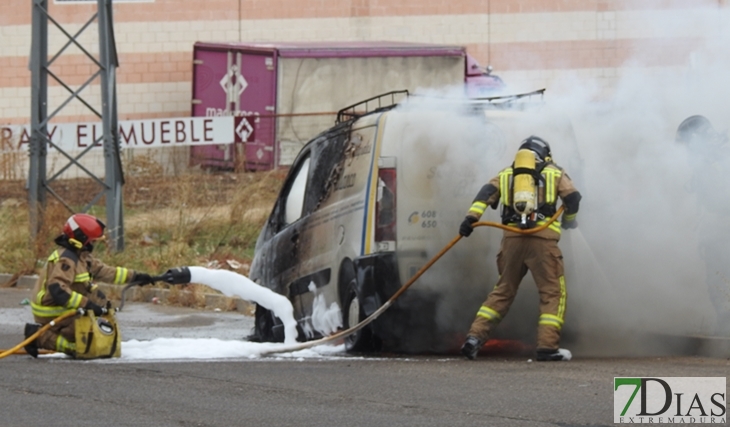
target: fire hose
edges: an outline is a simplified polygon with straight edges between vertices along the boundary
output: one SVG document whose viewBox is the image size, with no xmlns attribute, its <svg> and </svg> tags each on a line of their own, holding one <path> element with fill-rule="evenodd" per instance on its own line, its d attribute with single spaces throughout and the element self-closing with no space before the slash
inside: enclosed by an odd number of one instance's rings
<svg viewBox="0 0 730 427">
<path fill-rule="evenodd" d="M 360 330 L 372 322 L 390 307 L 398 297 L 399 297 L 424 273 L 432 266 L 462 238 L 462 235 L 457 235 L 432 258 L 411 277 L 408 281 L 379 308 L 369 316 L 350 328 L 317 340 L 294 344 L 290 346 L 267 349 L 260 353 L 262 355 L 298 351 L 344 338 Z M 486 226 L 493 227 L 525 235 L 533 234 L 545 229 L 559 217 L 565 208 L 561 206 L 554 215 L 544 223 L 534 228 L 528 229 L 523 229 L 512 227 L 499 223 L 487 221 L 472 223 L 472 227 Z"/>
<path fill-rule="evenodd" d="M 74 316 L 78 314 L 77 310 L 71 310 L 62 314 L 54 319 L 50 322 L 38 329 L 36 332 L 14 347 L 8 350 L 0 352 L 0 359 L 8 356 L 12 354 L 27 354 L 22 348 L 35 340 L 39 336 L 47 330 L 61 321 L 69 317 Z"/>
</svg>

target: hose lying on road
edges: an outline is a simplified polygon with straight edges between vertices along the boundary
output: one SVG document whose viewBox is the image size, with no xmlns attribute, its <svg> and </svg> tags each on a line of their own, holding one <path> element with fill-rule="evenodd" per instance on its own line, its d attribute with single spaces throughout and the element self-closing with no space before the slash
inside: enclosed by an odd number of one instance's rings
<svg viewBox="0 0 730 427">
<path fill-rule="evenodd" d="M 392 296 L 379 308 L 376 311 L 356 325 L 346 330 L 341 331 L 329 336 L 316 340 L 299 343 L 290 346 L 267 349 L 260 353 L 262 355 L 291 352 L 305 349 L 344 338 L 360 330 L 372 322 L 391 306 L 395 300 L 399 297 L 426 271 L 458 242 L 463 236 L 457 235 L 438 253 L 422 267 Z M 543 224 L 537 227 L 530 229 L 523 229 L 507 226 L 500 223 L 486 221 L 473 223 L 472 227 L 487 226 L 527 235 L 536 233 L 545 229 L 560 216 L 564 209 L 562 205 L 553 216 Z"/>
<path fill-rule="evenodd" d="M 8 350 L 0 350 L 0 359 L 1 359 L 10 355 L 23 355 L 28 353 L 22 348 L 33 341 L 44 332 L 57 323 L 62 320 L 77 314 L 77 311 L 73 310 L 61 315 L 49 323 L 43 326 L 36 332 L 14 347 Z M 121 300 L 120 307 L 116 310 L 120 311 L 123 308 L 125 300 L 125 293 L 131 287 L 140 285 L 140 282 L 132 281 L 123 288 L 121 295 Z M 166 275 L 152 277 L 153 281 L 162 281 L 167 279 Z M 53 351 L 39 349 L 39 354 L 44 354 L 53 353 Z"/>
<path fill-rule="evenodd" d="M 57 352 L 53 350 L 39 349 L 38 349 L 38 354 L 40 355 L 53 354 Z M 21 348 L 10 354 L 15 355 L 25 355 L 29 354 L 25 349 Z M 7 350 L 0 350 L 0 353 L 3 353 Z"/>
<path fill-rule="evenodd" d="M 22 348 L 35 340 L 39 336 L 47 330 L 59 322 L 67 318 L 78 314 L 76 310 L 71 310 L 64 313 L 45 325 L 40 328 L 36 332 L 14 347 L 8 350 L 0 350 L 0 359 L 8 356 L 12 354 L 27 354 L 23 351 L 21 351 Z"/>
</svg>

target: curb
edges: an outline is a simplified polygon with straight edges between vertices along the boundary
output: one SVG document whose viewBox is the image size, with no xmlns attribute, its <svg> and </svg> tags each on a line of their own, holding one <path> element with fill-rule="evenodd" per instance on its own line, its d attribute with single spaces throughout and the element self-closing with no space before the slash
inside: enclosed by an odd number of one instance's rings
<svg viewBox="0 0 730 427">
<path fill-rule="evenodd" d="M 160 304 L 183 306 L 202 309 L 224 311 L 236 311 L 245 315 L 252 316 L 255 309 L 255 304 L 237 297 L 230 297 L 220 294 L 193 292 L 180 288 L 165 289 L 152 287 L 133 287 L 128 290 L 125 296 L 127 301 L 154 303 L 155 297 Z M 103 283 L 96 283 L 111 301 L 120 301 L 123 286 Z M 19 278 L 14 288 L 19 289 L 32 289 L 38 279 L 37 275 L 27 275 Z M 11 279 L 13 275 L 0 273 L 0 289 Z"/>
<path fill-rule="evenodd" d="M 33 288 L 38 277 L 37 275 L 26 275 L 19 278 L 15 287 L 20 288 Z M 8 282 L 13 278 L 13 274 L 0 273 L 0 288 Z"/>
</svg>

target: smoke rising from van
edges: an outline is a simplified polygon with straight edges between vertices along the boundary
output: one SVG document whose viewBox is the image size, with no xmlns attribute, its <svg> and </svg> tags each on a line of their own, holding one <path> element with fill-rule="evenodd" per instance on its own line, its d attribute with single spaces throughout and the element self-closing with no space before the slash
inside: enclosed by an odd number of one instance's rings
<svg viewBox="0 0 730 427">
<path fill-rule="evenodd" d="M 717 130 L 726 131 L 730 125 L 728 70 L 730 66 L 730 34 L 721 24 L 730 21 L 727 11 L 714 9 L 662 12 L 661 25 L 671 26 L 671 33 L 655 27 L 652 31 L 667 35 L 666 44 L 676 43 L 671 34 L 691 35 L 694 44 L 686 62 L 673 67 L 652 67 L 640 51 L 618 70 L 615 85 L 609 90 L 590 79 L 565 72 L 550 83 L 541 106 L 520 120 L 487 121 L 451 98 L 464 100 L 461 88 L 412 98 L 398 109 L 425 112 L 423 121 L 412 127 L 409 156 L 425 164 L 435 163 L 431 170 L 436 197 L 440 197 L 438 238 L 430 243 L 429 256 L 433 256 L 458 233 L 458 227 L 479 188 L 511 162 L 521 141 L 534 133 L 551 143 L 555 162 L 566 169 L 583 195 L 577 229 L 564 231 L 560 244 L 565 260 L 568 301 L 563 343 L 578 356 L 677 354 L 689 351 L 682 341 L 653 337 L 714 334 L 718 323 L 704 282 L 707 275 L 722 273 L 706 271 L 699 248 L 698 222 L 706 220 L 689 186 L 692 175 L 686 146 L 674 142 L 677 127 L 685 117 L 699 113 L 709 118 Z M 478 308 L 496 282 L 496 257 L 502 232 L 485 226 L 461 241 L 412 287 L 430 293 L 435 302 L 437 329 L 463 338 Z M 495 336 L 534 340 L 538 314 L 536 289 L 529 274 L 524 278 L 516 301 Z M 718 183 L 718 197 L 730 207 L 730 195 L 726 183 Z M 488 210 L 482 220 L 499 222 L 498 211 Z M 717 233 L 726 233 L 730 243 L 730 224 L 717 223 Z M 660 22 L 647 12 L 646 22 Z M 502 72 L 503 79 L 510 85 L 509 73 Z M 512 88 L 520 92 L 540 88 Z M 727 305 L 730 310 L 730 278 Z"/>
</svg>

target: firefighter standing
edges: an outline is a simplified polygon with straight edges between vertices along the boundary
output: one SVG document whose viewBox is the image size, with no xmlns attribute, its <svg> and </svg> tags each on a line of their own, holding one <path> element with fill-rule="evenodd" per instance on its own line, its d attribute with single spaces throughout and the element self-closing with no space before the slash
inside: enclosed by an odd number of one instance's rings
<svg viewBox="0 0 730 427">
<path fill-rule="evenodd" d="M 123 267 L 111 267 L 92 256 L 93 242 L 103 236 L 105 225 L 95 217 L 87 214 L 75 214 L 68 219 L 63 228 L 63 233 L 54 240 L 59 247 L 48 258 L 44 274 L 41 274 L 33 290 L 31 305 L 35 323 L 25 324 L 25 338 L 33 334 L 41 327 L 64 313 L 81 309 L 89 310 L 97 316 L 106 314 L 111 305 L 104 295 L 92 281 L 96 280 L 117 284 L 129 283 L 133 280 L 142 285 L 153 283 L 150 274 L 130 270 Z M 37 357 L 39 348 L 75 355 L 75 321 L 79 315 L 64 319 L 47 330 L 25 348 L 29 355 Z"/>
<path fill-rule="evenodd" d="M 459 233 L 466 238 L 473 232 L 473 224 L 479 220 L 488 206 L 495 208 L 502 203 L 502 224 L 525 229 L 534 228 L 544 223 L 555 214 L 558 197 L 566 207 L 561 222 L 556 220 L 545 229 L 533 234 L 522 234 L 505 230 L 497 260 L 499 278 L 498 283 L 480 308 L 473 322 L 461 351 L 469 359 L 473 360 L 496 326 L 507 313 L 515 297 L 522 279 L 530 269 L 537 286 L 540 297 L 540 315 L 538 324 L 536 361 L 569 360 L 571 356 L 569 351 L 559 348 L 560 333 L 564 322 L 567 295 L 564 274 L 563 257 L 558 245 L 562 228 L 569 229 L 577 227 L 576 217 L 581 196 L 574 186 L 568 174 L 552 162 L 550 146 L 547 142 L 536 136 L 531 136 L 522 142 L 513 166 L 504 169 L 480 190 L 460 227 Z"/>
<path fill-rule="evenodd" d="M 715 311 L 717 322 L 716 333 L 727 336 L 730 332 L 730 268 L 727 263 L 730 258 L 730 246 L 728 242 L 730 235 L 730 225 L 727 218 L 728 208 L 727 172 L 730 165 L 730 148 L 727 135 L 716 131 L 708 119 L 700 114 L 686 118 L 679 126 L 676 135 L 676 141 L 686 146 L 688 151 L 687 158 L 692 168 L 692 177 L 687 189 L 695 195 L 698 209 L 696 222 L 699 240 L 699 253 L 705 264 L 706 275 L 705 280 L 709 296 Z"/>
</svg>

